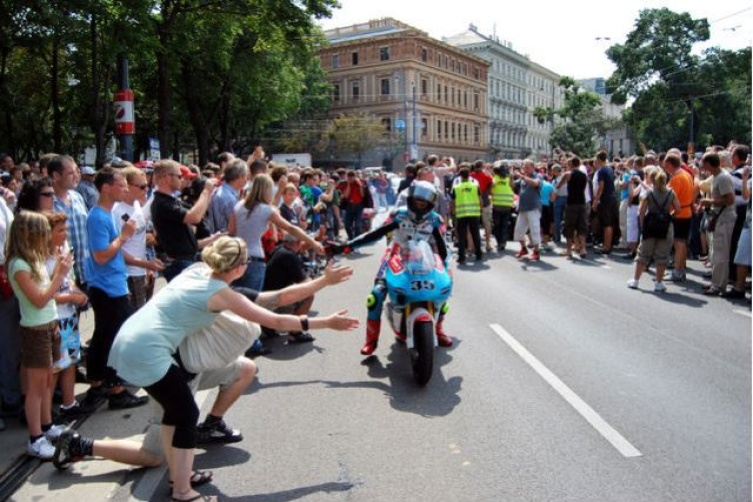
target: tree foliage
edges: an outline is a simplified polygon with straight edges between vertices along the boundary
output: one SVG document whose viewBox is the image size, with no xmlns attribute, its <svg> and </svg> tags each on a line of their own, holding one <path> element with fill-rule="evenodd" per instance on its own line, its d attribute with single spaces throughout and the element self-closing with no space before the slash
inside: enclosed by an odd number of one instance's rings
<svg viewBox="0 0 753 502">
<path fill-rule="evenodd" d="M 710 36 L 710 28 L 707 19 L 694 19 L 687 13 L 677 13 L 663 8 L 642 10 L 625 43 L 613 45 L 606 53 L 618 68 L 606 83 L 614 102 L 619 103 L 634 100 L 625 117 L 626 124 L 633 129 L 637 141 L 661 150 L 684 145 L 692 140 L 701 148 L 713 144 L 724 144 L 733 139 L 750 144 L 751 48 L 736 51 L 728 51 L 715 48 L 708 49 L 700 56 L 692 53 L 694 44 L 708 40 Z"/>
<path fill-rule="evenodd" d="M 198 162 L 206 162 L 211 152 L 254 145 L 271 124 L 280 123 L 301 110 L 309 116 L 322 106 L 322 100 L 303 99 L 307 93 L 327 96 L 320 86 L 322 74 L 314 51 L 322 35 L 313 20 L 330 16 L 337 0 L 34 0 L 0 0 L 0 105 L 0 151 L 9 151 L 19 159 L 35 157 L 48 150 L 80 153 L 84 146 L 95 145 L 101 153 L 114 128 L 111 110 L 116 85 L 118 55 L 126 55 L 130 63 L 130 84 L 136 99 L 136 145 L 145 150 L 149 136 L 159 136 L 163 157 L 195 150 Z"/>
<path fill-rule="evenodd" d="M 559 84 L 564 90 L 564 105 L 559 109 L 537 107 L 533 113 L 539 122 L 543 123 L 548 120 L 554 121 L 559 118 L 551 134 L 550 143 L 564 150 L 576 152 L 582 156 L 591 156 L 598 147 L 598 138 L 605 136 L 607 131 L 618 126 L 618 122 L 605 116 L 603 112 L 601 97 L 597 94 L 583 89 L 570 77 L 561 77 Z"/>
</svg>

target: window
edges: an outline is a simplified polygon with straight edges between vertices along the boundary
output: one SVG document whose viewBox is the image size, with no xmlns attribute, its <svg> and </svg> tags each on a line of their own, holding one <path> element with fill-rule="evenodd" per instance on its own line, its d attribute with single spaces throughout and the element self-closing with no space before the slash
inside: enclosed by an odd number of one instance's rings
<svg viewBox="0 0 753 502">
<path fill-rule="evenodd" d="M 451 128 L 451 140 L 453 140 L 454 141 L 456 137 L 456 124 L 454 123 L 452 123 Z"/>
<path fill-rule="evenodd" d="M 444 138 L 447 139 L 449 134 L 449 126 L 448 121 L 444 121 Z"/>
<path fill-rule="evenodd" d="M 335 69 L 340 67 L 340 55 L 338 54 L 333 54 L 332 57 L 332 68 L 334 68 Z"/>
<path fill-rule="evenodd" d="M 392 120 L 389 118 L 383 118 L 382 121 L 381 121 L 385 131 L 388 134 L 390 134 L 392 130 Z"/>
<path fill-rule="evenodd" d="M 385 96 L 390 94 L 390 79 L 388 78 L 384 78 L 380 80 L 380 91 L 381 95 Z"/>
<path fill-rule="evenodd" d="M 466 123 L 464 126 L 464 140 L 467 144 L 469 138 L 468 137 L 468 126 Z"/>
<path fill-rule="evenodd" d="M 421 51 L 421 58 L 422 62 L 427 62 L 428 58 L 428 51 L 426 48 L 422 48 Z"/>
<path fill-rule="evenodd" d="M 358 52 L 353 52 L 352 55 L 352 65 L 355 66 L 359 64 Z"/>
<path fill-rule="evenodd" d="M 474 126 L 474 144 L 478 144 L 480 141 L 480 133 L 479 128 L 478 126 Z"/>
<path fill-rule="evenodd" d="M 442 121 L 438 119 L 437 121 L 437 125 L 436 130 L 437 128 L 436 136 L 437 140 L 441 140 L 442 136 Z"/>
<path fill-rule="evenodd" d="M 437 86 L 436 94 L 435 98 L 438 103 L 441 99 L 441 92 L 442 88 L 441 84 L 438 83 Z"/>
<path fill-rule="evenodd" d="M 390 47 L 381 47 L 380 50 L 380 61 L 386 61 L 390 60 Z"/>
<path fill-rule="evenodd" d="M 421 94 L 424 96 L 428 94 L 428 80 L 424 79 L 422 79 L 421 82 Z"/>
<path fill-rule="evenodd" d="M 351 95 L 354 101 L 355 101 L 359 100 L 360 96 L 360 82 L 357 80 L 355 80 L 351 82 Z"/>
<path fill-rule="evenodd" d="M 474 106 L 474 111 L 478 111 L 477 112 L 480 110 L 479 99 L 479 94 L 478 92 L 474 92 L 474 102 L 473 100 Z"/>
<path fill-rule="evenodd" d="M 422 138 L 426 138 L 428 133 L 428 121 L 426 118 L 422 118 L 421 121 L 421 133 L 420 133 Z"/>
<path fill-rule="evenodd" d="M 340 89 L 340 85 L 338 84 L 334 84 L 333 87 L 333 101 L 335 102 L 339 102 L 341 98 Z"/>
</svg>

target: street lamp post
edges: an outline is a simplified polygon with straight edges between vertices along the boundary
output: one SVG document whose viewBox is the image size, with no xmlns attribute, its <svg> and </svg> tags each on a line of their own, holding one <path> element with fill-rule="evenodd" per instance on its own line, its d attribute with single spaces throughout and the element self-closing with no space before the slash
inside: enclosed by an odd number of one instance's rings
<svg viewBox="0 0 753 502">
<path fill-rule="evenodd" d="M 411 154 L 412 158 L 418 158 L 417 145 L 417 132 L 416 128 L 417 124 L 416 115 L 416 93 L 415 82 L 411 81 L 412 95 L 412 131 Z"/>
<path fill-rule="evenodd" d="M 406 158 L 409 154 L 408 146 L 407 125 L 407 83 L 405 77 L 405 71 L 403 68 L 403 74 L 401 79 L 399 75 L 395 74 L 394 78 L 396 86 L 396 91 L 398 90 L 400 81 L 402 80 L 402 87 L 403 102 L 402 119 L 399 119 L 399 127 L 396 128 L 403 130 L 404 142 L 404 161 L 408 162 Z"/>
</svg>

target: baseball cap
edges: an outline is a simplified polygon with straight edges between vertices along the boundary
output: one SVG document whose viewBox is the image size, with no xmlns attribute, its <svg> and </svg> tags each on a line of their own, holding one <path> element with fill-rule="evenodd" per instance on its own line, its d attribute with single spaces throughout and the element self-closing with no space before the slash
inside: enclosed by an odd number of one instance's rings
<svg viewBox="0 0 753 502">
<path fill-rule="evenodd" d="M 85 166 L 81 167 L 81 174 L 84 175 L 94 175 L 96 174 L 94 169 L 90 166 Z"/>
<path fill-rule="evenodd" d="M 191 171 L 187 166 L 181 165 L 180 168 L 182 176 L 186 179 L 192 180 L 192 179 L 196 178 L 197 175 Z"/>
</svg>

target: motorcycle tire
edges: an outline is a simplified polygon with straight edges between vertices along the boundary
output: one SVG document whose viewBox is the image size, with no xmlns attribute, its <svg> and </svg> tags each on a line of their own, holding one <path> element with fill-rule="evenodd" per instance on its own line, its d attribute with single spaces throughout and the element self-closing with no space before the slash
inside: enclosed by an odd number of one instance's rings
<svg viewBox="0 0 753 502">
<path fill-rule="evenodd" d="M 413 373 L 416 383 L 420 386 L 426 385 L 432 376 L 433 368 L 434 338 L 433 323 L 424 321 L 419 321 L 415 324 L 413 333 L 414 341 L 414 346 L 410 354 Z"/>
</svg>

